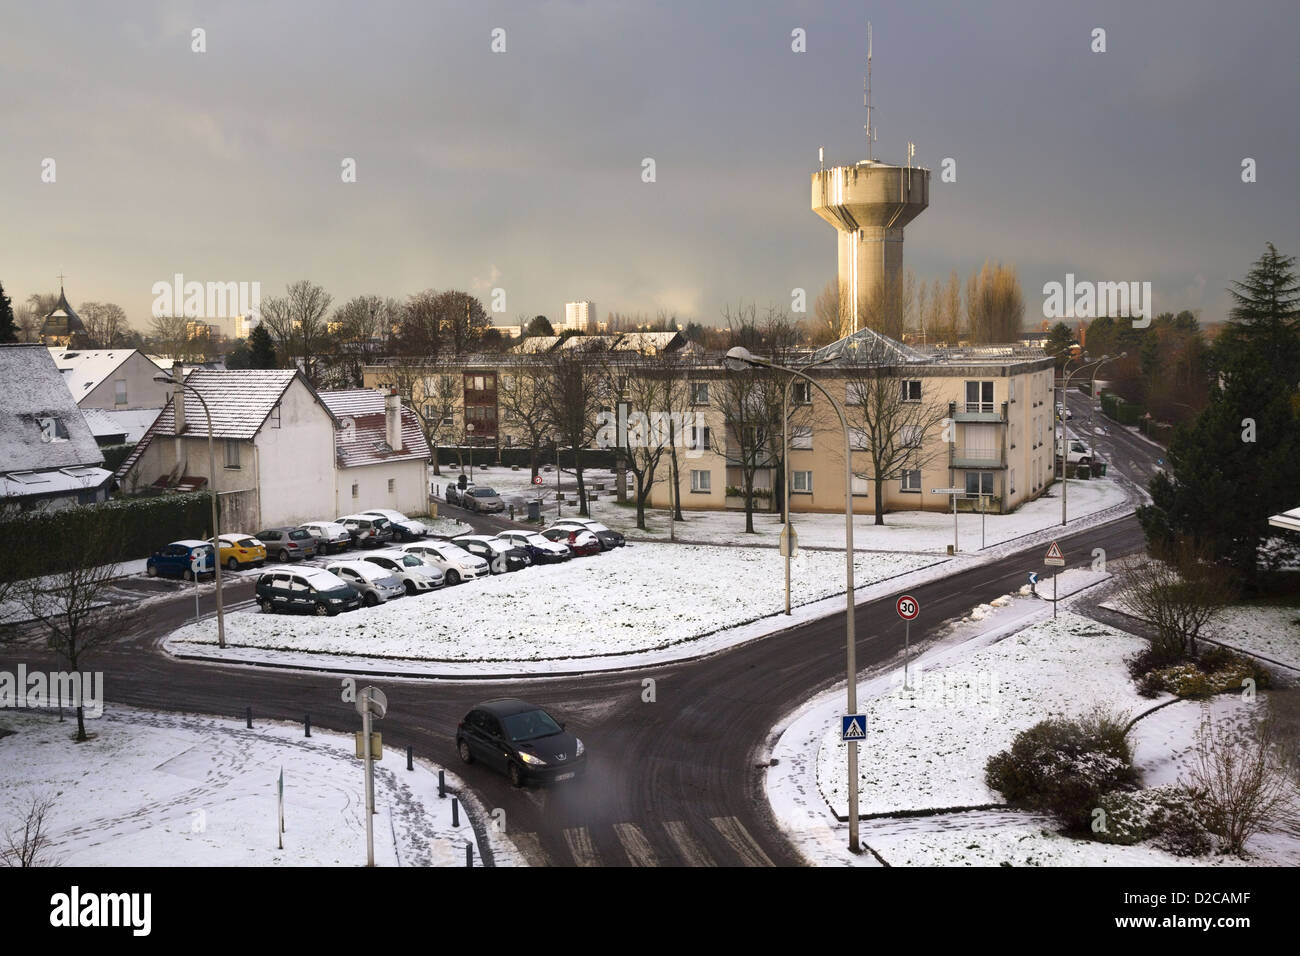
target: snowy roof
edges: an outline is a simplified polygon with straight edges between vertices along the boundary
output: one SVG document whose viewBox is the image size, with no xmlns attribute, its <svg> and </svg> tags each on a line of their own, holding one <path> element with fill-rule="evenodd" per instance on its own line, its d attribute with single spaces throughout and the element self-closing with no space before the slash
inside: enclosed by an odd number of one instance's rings
<svg viewBox="0 0 1300 956">
<path fill-rule="evenodd" d="M 186 376 L 185 382 L 203 397 L 212 416 L 213 437 L 248 440 L 255 437 L 270 413 L 298 374 L 295 370 L 219 370 L 195 369 Z M 203 406 L 188 389 L 186 395 L 186 434 L 206 436 L 207 426 Z M 175 435 L 174 400 L 170 400 L 158 418 L 154 433 L 164 435 Z"/>
<path fill-rule="evenodd" d="M 1269 521 L 1270 526 L 1295 531 L 1300 531 L 1300 507 L 1298 507 L 1276 515 L 1270 516 Z"/>
<path fill-rule="evenodd" d="M 85 333 L 85 326 L 80 318 L 67 301 L 62 288 L 59 301 L 44 320 L 40 334 L 44 336 L 67 335 L 79 332 Z"/>
<path fill-rule="evenodd" d="M 78 402 L 91 392 L 137 352 L 133 349 L 80 349 L 51 347 L 49 351 L 74 398 Z"/>
<path fill-rule="evenodd" d="M 346 389 L 319 392 L 321 400 L 343 426 L 335 432 L 336 457 L 341 468 L 404 460 L 427 460 L 430 455 L 429 446 L 418 417 L 412 409 L 403 406 L 401 410 L 402 432 L 402 451 L 395 453 L 387 443 L 387 423 L 384 392 L 372 389 Z"/>
<path fill-rule="evenodd" d="M 815 351 L 811 357 L 811 362 L 833 361 L 842 364 L 888 365 L 932 363 L 934 358 L 869 328 L 865 328 Z"/>
<path fill-rule="evenodd" d="M 82 408 L 81 412 L 84 419 L 97 440 L 110 436 L 123 435 L 125 444 L 137 444 L 159 415 L 162 409 L 144 409 L 116 410 L 89 408 Z"/>
<path fill-rule="evenodd" d="M 528 354 L 550 351 L 557 348 L 561 350 L 594 350 L 657 352 L 667 350 L 676 345 L 685 344 L 678 331 L 664 332 L 632 332 L 603 335 L 537 336 L 527 338 L 511 349 L 516 352 Z"/>
<path fill-rule="evenodd" d="M 47 349 L 40 345 L 10 345 L 0 346 L 0 413 L 0 468 L 7 472 L 52 469 L 82 465 L 100 465 L 104 460 L 91 432 Z"/>
<path fill-rule="evenodd" d="M 38 496 L 74 492 L 99 488 L 112 477 L 112 473 L 102 468 L 87 466 L 75 466 L 48 471 L 29 471 L 0 474 L 0 498 Z"/>
<path fill-rule="evenodd" d="M 529 336 L 516 345 L 512 347 L 512 351 L 527 353 L 547 352 L 559 342 L 559 336 L 553 335 L 551 336 Z"/>
</svg>

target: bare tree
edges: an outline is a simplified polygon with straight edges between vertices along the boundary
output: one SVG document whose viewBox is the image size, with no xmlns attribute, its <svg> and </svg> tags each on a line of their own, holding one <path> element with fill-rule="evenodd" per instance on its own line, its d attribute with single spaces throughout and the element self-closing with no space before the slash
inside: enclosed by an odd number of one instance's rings
<svg viewBox="0 0 1300 956">
<path fill-rule="evenodd" d="M 599 414 L 607 405 L 604 379 L 590 352 L 581 355 L 576 349 L 554 354 L 550 372 L 550 381 L 546 391 L 547 417 L 557 439 L 557 470 L 559 445 L 567 445 L 572 450 L 578 489 L 580 515 L 589 515 L 583 474 L 582 452 L 595 441 L 599 425 Z"/>
<path fill-rule="evenodd" d="M 455 416 L 463 393 L 463 381 L 457 369 L 450 367 L 440 367 L 417 358 L 394 363 L 390 368 L 391 383 L 404 403 L 415 412 L 430 448 L 435 475 L 441 475 L 439 449 L 450 439 L 461 445 Z"/>
<path fill-rule="evenodd" d="M 598 431 L 598 445 L 617 449 L 618 454 L 634 477 L 637 528 L 646 531 L 645 510 L 662 456 L 673 440 L 675 423 L 671 423 L 668 410 L 673 375 L 657 357 L 608 353 L 602 368 L 606 379 L 606 391 L 616 402 L 615 415 Z M 626 420 L 621 422 L 617 413 L 620 407 L 626 410 Z"/>
<path fill-rule="evenodd" d="M 182 315 L 162 315 L 151 318 L 150 335 L 153 349 L 160 355 L 174 361 L 192 361 L 199 351 L 189 332 L 189 320 Z"/>
<path fill-rule="evenodd" d="M 25 343 L 33 343 L 38 341 L 42 320 L 28 303 L 14 308 L 15 322 L 18 328 L 18 341 Z"/>
<path fill-rule="evenodd" d="M 1118 575 L 1123 591 L 1122 601 L 1134 614 L 1148 622 L 1155 631 L 1154 644 L 1164 660 L 1170 663 L 1192 659 L 1198 654 L 1197 642 L 1202 632 L 1235 596 L 1234 587 L 1222 570 L 1210 561 L 1206 552 L 1197 548 L 1191 541 L 1183 540 L 1147 559 L 1128 562 Z"/>
<path fill-rule="evenodd" d="M 1245 843 L 1256 833 L 1271 827 L 1296 809 L 1296 785 L 1289 773 L 1271 720 L 1260 721 L 1242 733 L 1221 723 L 1217 726 L 1207 719 L 1198 731 L 1194 759 L 1186 782 L 1209 830 L 1222 838 L 1224 851 L 1238 855 L 1243 853 Z"/>
<path fill-rule="evenodd" d="M 505 370 L 500 374 L 497 393 L 504 424 L 521 429 L 529 444 L 531 479 L 538 477 L 538 458 L 540 449 L 547 440 L 550 425 L 549 408 L 547 397 L 551 376 L 545 369 L 533 364 Z"/>
<path fill-rule="evenodd" d="M 51 865 L 52 861 L 49 854 L 48 818 L 56 803 L 56 796 L 52 794 L 33 794 L 20 812 L 20 823 L 6 831 L 0 841 L 0 865 L 11 867 L 33 867 Z"/>
<path fill-rule="evenodd" d="M 114 303 L 83 302 L 78 311 L 85 327 L 89 348 L 108 349 L 118 347 L 130 331 L 124 310 Z"/>
<path fill-rule="evenodd" d="M 335 310 L 332 323 L 337 329 L 335 336 L 337 351 L 328 374 L 329 379 L 339 387 L 361 387 L 363 383 L 363 371 L 365 366 L 372 363 L 384 353 L 385 344 L 391 335 L 397 312 L 396 301 L 375 295 L 355 296 Z"/>
<path fill-rule="evenodd" d="M 295 356 L 301 360 L 304 375 L 314 386 L 319 380 L 317 365 L 321 356 L 327 353 L 330 337 L 326 318 L 332 298 L 323 288 L 307 280 L 300 280 L 287 287 L 288 313 L 292 329 L 292 340 L 296 346 Z"/>
<path fill-rule="evenodd" d="M 430 289 L 412 295 L 402 307 L 397 338 L 397 349 L 402 356 L 415 357 L 436 363 L 444 349 L 444 340 L 439 299 L 439 293 Z"/>
<path fill-rule="evenodd" d="M 50 564 L 66 569 L 44 577 L 24 581 L 22 600 L 30 619 L 48 634 L 48 645 L 67 666 L 69 672 L 78 673 L 87 656 L 119 636 L 133 625 L 134 615 L 110 604 L 110 590 L 120 574 L 119 567 L 124 558 L 122 516 L 106 509 L 90 530 L 75 537 L 44 542 L 43 547 L 50 550 Z M 83 701 L 77 701 L 77 741 L 86 741 Z"/>
<path fill-rule="evenodd" d="M 856 478 L 872 482 L 874 486 L 876 525 L 884 525 L 884 491 L 886 482 L 902 479 L 904 471 L 922 469 L 945 451 L 945 445 L 929 440 L 947 419 L 948 405 L 923 395 L 924 381 L 900 363 L 891 346 L 883 340 L 873 339 L 853 352 L 843 368 L 846 382 L 846 415 L 852 427 L 856 427 L 856 449 L 867 451 L 871 467 L 870 473 L 853 471 Z"/>
<path fill-rule="evenodd" d="M 279 361 L 291 365 L 295 351 L 293 346 L 294 330 L 288 297 L 273 297 L 262 299 L 260 306 L 261 326 L 269 333 L 275 344 L 275 353 Z"/>
<path fill-rule="evenodd" d="M 1024 304 L 1023 295 L 1014 267 L 986 261 L 980 272 L 973 272 L 967 282 L 966 306 L 972 341 L 985 344 L 1012 342 L 1019 338 L 1024 317 Z"/>
<path fill-rule="evenodd" d="M 880 276 L 863 296 L 859 305 L 859 328 L 868 328 L 901 342 L 904 333 L 906 315 L 911 311 L 915 296 L 915 276 L 910 272 L 905 276 Z"/>
</svg>

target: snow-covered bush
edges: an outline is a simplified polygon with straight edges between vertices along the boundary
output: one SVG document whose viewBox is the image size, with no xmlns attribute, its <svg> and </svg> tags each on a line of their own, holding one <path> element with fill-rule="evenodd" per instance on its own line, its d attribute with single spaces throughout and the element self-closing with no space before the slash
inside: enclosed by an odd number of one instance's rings
<svg viewBox="0 0 1300 956">
<path fill-rule="evenodd" d="M 1203 855 L 1213 849 L 1214 841 L 1198 809 L 1195 794 L 1183 785 L 1171 785 L 1136 791 L 1114 791 L 1102 797 L 1093 813 L 1092 829 L 1094 839 L 1106 843 L 1130 845 L 1149 840 L 1157 847 L 1179 856 Z"/>
</svg>

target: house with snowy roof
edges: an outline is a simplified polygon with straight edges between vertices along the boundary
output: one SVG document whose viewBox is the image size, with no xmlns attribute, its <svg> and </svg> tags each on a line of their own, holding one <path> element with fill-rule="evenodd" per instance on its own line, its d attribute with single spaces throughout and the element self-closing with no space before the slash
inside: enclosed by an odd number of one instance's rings
<svg viewBox="0 0 1300 956">
<path fill-rule="evenodd" d="M 76 403 L 83 409 L 94 408 L 112 411 L 150 409 L 160 410 L 166 403 L 170 393 L 169 387 L 153 379 L 160 371 L 159 366 L 139 350 L 127 348 L 109 349 L 78 349 L 52 346 L 49 351 Z"/>
<path fill-rule="evenodd" d="M 430 449 L 418 417 L 412 409 L 403 406 L 396 392 L 362 388 L 320 392 L 321 398 L 340 423 L 335 439 L 336 465 L 336 516 L 376 508 L 386 508 L 409 514 L 422 514 L 428 511 L 427 463 L 430 459 Z"/>
<path fill-rule="evenodd" d="M 85 504 L 106 500 L 112 474 L 102 467 L 104 458 L 47 349 L 40 344 L 0 346 L 0 420 L 0 508 L 36 509 Z"/>
</svg>

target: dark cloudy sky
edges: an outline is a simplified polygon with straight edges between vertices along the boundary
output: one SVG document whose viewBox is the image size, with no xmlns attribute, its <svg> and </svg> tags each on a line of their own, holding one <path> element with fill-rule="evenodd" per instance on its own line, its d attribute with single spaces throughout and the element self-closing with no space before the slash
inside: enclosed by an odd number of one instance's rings
<svg viewBox="0 0 1300 956">
<path fill-rule="evenodd" d="M 261 281 L 264 296 L 301 277 L 321 283 L 340 301 L 363 292 L 403 297 L 425 288 L 506 289 L 507 318 L 540 312 L 561 319 L 566 299 L 594 298 L 601 313 L 671 311 L 710 323 L 739 298 L 789 307 L 792 287 L 815 292 L 835 274 L 834 232 L 809 210 L 809 175 L 824 144 L 829 165 L 865 157 L 861 95 L 867 16 L 873 21 L 877 158 L 902 163 L 908 139 L 917 143 L 917 162 L 936 170 L 929 207 L 906 232 L 906 265 L 924 279 L 968 272 L 990 257 L 1018 266 L 1031 319 L 1041 312 L 1043 283 L 1065 277 L 1152 281 L 1157 311 L 1198 308 L 1207 322 L 1222 317 L 1227 282 L 1243 274 L 1268 241 L 1300 253 L 1299 5 L 1293 2 L 884 3 L 745 0 L 488 2 L 2 3 L 0 41 L 0 280 L 14 300 L 54 287 L 62 269 L 71 301 L 116 300 L 143 327 L 157 280 Z M 957 159 L 957 183 L 938 182 L 943 158 Z M 1242 158 L 1258 160 L 1258 183 L 1241 183 Z M 355 157 L 359 181 L 344 185 L 339 163 Z M 1106 53 L 1089 51 L 1093 27 L 1106 29 Z M 193 28 L 206 29 L 207 53 L 190 52 Z M 506 29 L 506 53 L 490 52 L 492 28 Z M 642 158 L 656 159 L 657 183 L 641 182 Z M 40 182 L 44 158 L 56 159 L 57 183 Z M 792 29 L 806 30 L 807 53 L 791 52 Z"/>
</svg>

